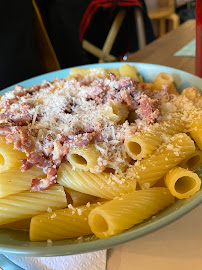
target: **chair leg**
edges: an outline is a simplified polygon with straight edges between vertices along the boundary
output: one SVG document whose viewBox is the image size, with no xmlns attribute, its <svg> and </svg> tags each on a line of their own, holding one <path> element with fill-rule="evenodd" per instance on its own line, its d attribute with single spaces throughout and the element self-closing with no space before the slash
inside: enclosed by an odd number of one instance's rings
<svg viewBox="0 0 202 270">
<path fill-rule="evenodd" d="M 178 15 L 175 13 L 172 14 L 165 18 L 169 21 L 169 22 L 171 25 L 170 29 L 168 30 L 173 30 L 177 28 L 179 26 L 180 22 L 179 15 Z"/>
<path fill-rule="evenodd" d="M 160 31 L 160 36 L 163 36 L 166 32 L 166 19 L 165 18 L 161 18 L 160 21 L 160 27 L 159 25 Z"/>
<path fill-rule="evenodd" d="M 140 8 L 136 7 L 135 9 L 134 7 L 134 15 L 135 19 L 136 27 L 138 42 L 139 49 L 143 48 L 146 44 L 145 34 L 144 23 L 143 17 Z"/>
<path fill-rule="evenodd" d="M 115 40 L 119 31 L 126 14 L 126 10 L 125 9 L 121 9 L 116 16 L 111 27 L 106 39 L 102 50 L 103 54 L 104 55 L 109 54 L 111 50 Z M 104 57 L 100 58 L 98 62 L 101 63 L 105 62 L 104 61 L 103 58 Z"/>
<path fill-rule="evenodd" d="M 103 51 L 91 43 L 86 40 L 83 40 L 82 43 L 82 48 L 84 49 L 95 56 L 99 58 L 101 58 L 106 62 L 112 62 L 117 60 L 116 57 L 109 54 L 103 54 Z"/>
</svg>

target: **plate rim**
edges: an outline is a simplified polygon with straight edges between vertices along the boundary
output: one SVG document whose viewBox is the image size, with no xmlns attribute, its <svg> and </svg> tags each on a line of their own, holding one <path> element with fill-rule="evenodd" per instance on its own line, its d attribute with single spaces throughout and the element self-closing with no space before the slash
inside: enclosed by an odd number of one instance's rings
<svg viewBox="0 0 202 270">
<path fill-rule="evenodd" d="M 62 69 L 55 71 L 48 72 L 37 76 L 32 77 L 22 81 L 18 82 L 3 89 L 0 89 L 0 92 L 3 93 L 10 91 L 14 88 L 16 84 L 20 84 L 27 83 L 31 82 L 32 80 L 39 79 L 40 79 L 42 83 L 42 80 L 45 80 L 46 76 L 50 76 L 56 74 L 54 73 L 59 73 L 69 72 L 71 68 L 88 68 L 100 66 L 100 67 L 103 66 L 113 67 L 114 65 L 116 66 L 120 66 L 124 64 L 135 65 L 139 66 L 143 66 L 158 67 L 164 69 L 169 69 L 174 72 L 175 71 L 182 73 L 185 75 L 192 76 L 198 81 L 200 79 L 202 84 L 202 78 L 199 77 L 186 71 L 163 65 L 149 63 L 139 62 L 108 62 L 106 63 L 97 63 L 74 66 Z"/>
</svg>

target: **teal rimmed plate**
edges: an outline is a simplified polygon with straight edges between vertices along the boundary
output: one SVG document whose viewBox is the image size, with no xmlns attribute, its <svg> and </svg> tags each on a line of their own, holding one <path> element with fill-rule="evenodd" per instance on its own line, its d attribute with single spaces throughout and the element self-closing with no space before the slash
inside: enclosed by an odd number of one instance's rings
<svg viewBox="0 0 202 270">
<path fill-rule="evenodd" d="M 98 239 L 94 236 L 86 237 L 80 240 L 74 239 L 53 241 L 51 244 L 46 242 L 29 242 L 28 232 L 15 231 L 0 229 L 0 253 L 7 254 L 11 254 L 27 256 L 56 256 L 69 255 L 95 251 L 112 247 L 137 238 L 152 232 L 166 225 L 187 213 L 193 209 L 202 202 L 202 188 L 201 190 L 188 199 L 178 200 L 172 205 L 152 218 L 147 220 L 120 234 L 106 239 Z M 191 74 L 175 69 L 164 66 L 142 63 L 129 63 L 137 68 L 138 72 L 142 75 L 145 81 L 151 82 L 161 72 L 167 72 L 173 75 L 176 85 L 179 90 L 190 86 L 194 86 L 202 90 L 202 79 L 199 78 Z M 26 87 L 42 82 L 44 80 L 51 80 L 55 77 L 61 78 L 68 76 L 70 68 L 54 72 L 52 72 L 18 83 L 23 86 Z M 96 64 L 83 66 L 84 68 L 101 67 L 107 68 L 114 67 L 118 68 L 125 63 L 106 63 L 104 64 Z M 0 92 L 2 93 L 13 90 L 14 86 L 11 86 Z M 202 171 L 198 171 L 198 173 L 202 173 Z"/>
</svg>

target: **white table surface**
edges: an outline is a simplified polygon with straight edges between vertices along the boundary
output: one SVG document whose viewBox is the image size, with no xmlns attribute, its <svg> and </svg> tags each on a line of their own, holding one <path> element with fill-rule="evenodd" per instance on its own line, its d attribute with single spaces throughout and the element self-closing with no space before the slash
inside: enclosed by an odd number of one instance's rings
<svg viewBox="0 0 202 270">
<path fill-rule="evenodd" d="M 107 270 L 160 270 L 202 270 L 202 204 L 189 213 L 176 221 L 164 227 L 159 230 L 140 238 L 121 245 L 109 250 L 108 251 Z"/>
</svg>

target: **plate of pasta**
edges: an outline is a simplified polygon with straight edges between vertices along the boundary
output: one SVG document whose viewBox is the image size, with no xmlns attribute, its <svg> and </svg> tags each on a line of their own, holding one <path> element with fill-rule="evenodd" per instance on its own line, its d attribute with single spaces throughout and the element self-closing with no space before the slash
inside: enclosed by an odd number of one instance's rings
<svg viewBox="0 0 202 270">
<path fill-rule="evenodd" d="M 33 256 L 56 256 L 82 253 L 104 249 L 138 238 L 168 224 L 187 213 L 202 202 L 201 180 L 202 148 L 202 80 L 195 76 L 179 70 L 163 66 L 141 63 L 104 63 L 71 68 L 49 73 L 27 80 L 3 90 L 0 103 L 0 253 Z"/>
</svg>

